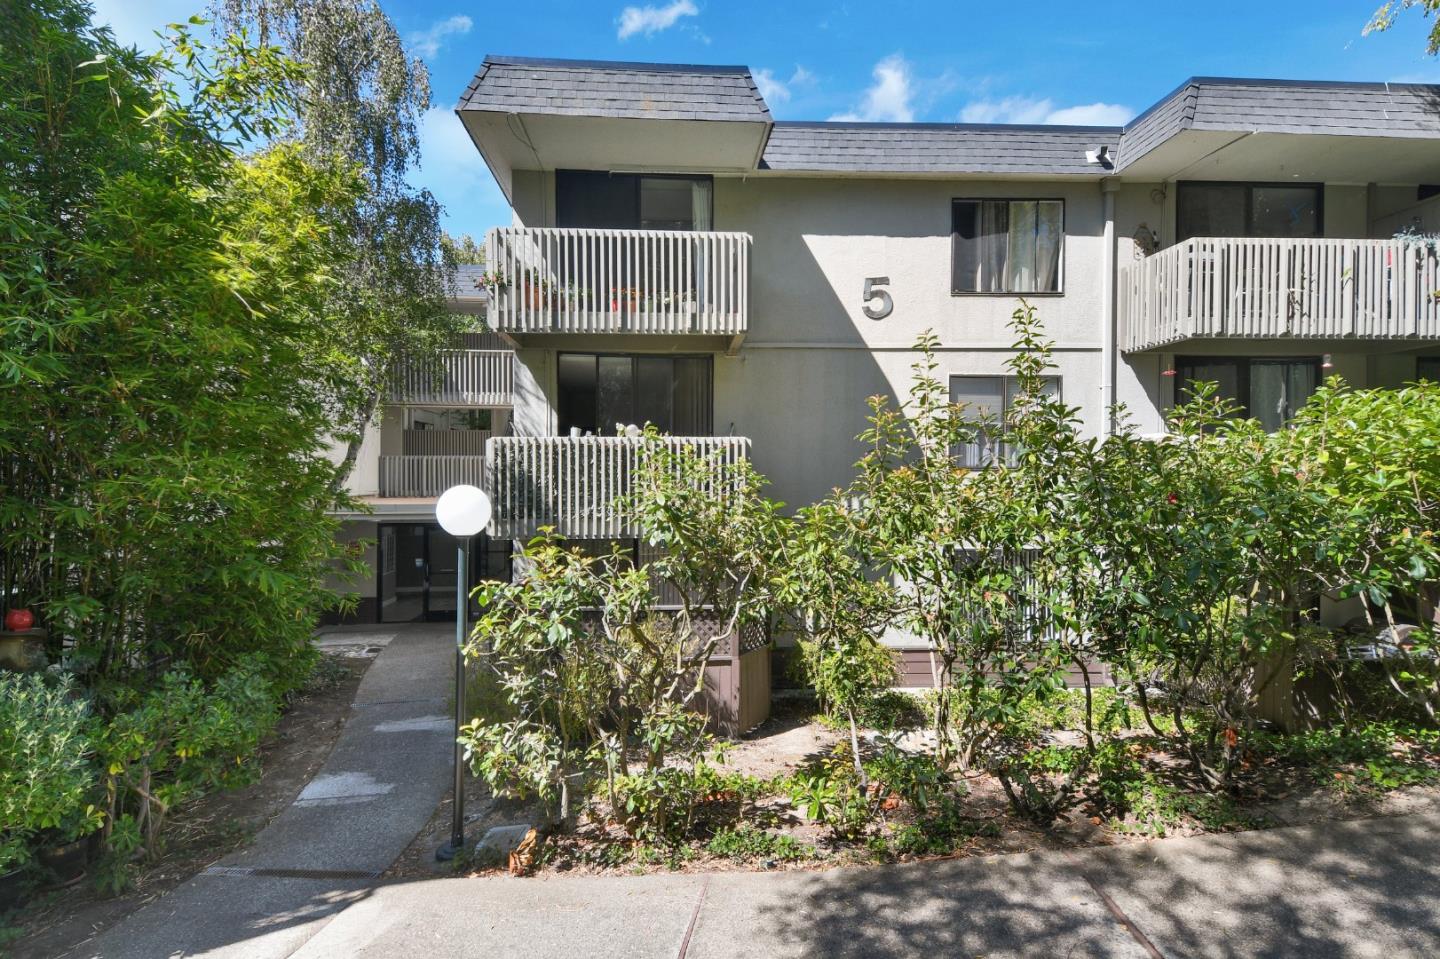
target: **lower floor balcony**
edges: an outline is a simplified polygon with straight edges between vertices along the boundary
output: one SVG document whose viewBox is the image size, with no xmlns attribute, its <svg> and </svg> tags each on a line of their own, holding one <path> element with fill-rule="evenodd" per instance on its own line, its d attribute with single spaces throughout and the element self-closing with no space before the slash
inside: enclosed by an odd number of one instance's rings
<svg viewBox="0 0 1440 959">
<path fill-rule="evenodd" d="M 379 457 L 379 497 L 384 498 L 411 497 L 436 497 L 452 486 L 465 484 L 483 487 L 485 480 L 485 457 L 481 455 L 387 455 Z"/>
<path fill-rule="evenodd" d="M 562 538 L 597 539 L 633 536 L 638 530 L 616 501 L 632 492 L 631 482 L 645 439 L 625 437 L 578 436 L 570 437 L 492 437 L 487 446 L 487 484 L 494 510 L 489 530 L 490 536 L 522 539 L 535 534 L 542 527 L 552 527 Z M 749 440 L 742 437 L 665 437 L 659 441 L 672 451 L 687 448 L 713 460 L 717 467 L 749 458 Z"/>
</svg>

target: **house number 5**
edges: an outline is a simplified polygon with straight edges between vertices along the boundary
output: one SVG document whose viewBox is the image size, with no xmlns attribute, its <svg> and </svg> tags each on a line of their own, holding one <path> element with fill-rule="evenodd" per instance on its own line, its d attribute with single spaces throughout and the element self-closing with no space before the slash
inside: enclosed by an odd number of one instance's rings
<svg viewBox="0 0 1440 959">
<path fill-rule="evenodd" d="M 893 312 L 893 301 L 890 293 L 880 287 L 890 283 L 889 277 L 869 277 L 864 280 L 863 298 L 864 302 L 863 311 L 865 316 L 873 320 L 883 319 Z M 878 300 L 878 305 L 872 305 Z"/>
</svg>

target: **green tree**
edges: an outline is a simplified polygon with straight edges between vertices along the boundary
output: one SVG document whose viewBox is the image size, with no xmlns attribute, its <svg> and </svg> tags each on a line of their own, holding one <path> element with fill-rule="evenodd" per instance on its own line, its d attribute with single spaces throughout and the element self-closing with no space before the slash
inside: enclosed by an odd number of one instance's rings
<svg viewBox="0 0 1440 959">
<path fill-rule="evenodd" d="M 445 307 L 453 270 L 439 225 L 439 205 L 428 191 L 411 188 L 406 177 L 420 164 L 418 129 L 430 101 L 429 73 L 421 60 L 407 56 L 395 27 L 376 0 L 215 0 L 213 8 L 219 28 L 235 35 L 244 32 L 292 57 L 304 70 L 290 76 L 287 91 L 296 105 L 297 122 L 286 135 L 299 143 L 312 163 L 349 165 L 356 170 L 365 187 L 348 211 L 348 247 L 333 267 L 331 348 L 350 362 L 351 373 L 334 394 L 336 433 L 346 446 L 333 483 L 339 489 L 353 468 L 366 427 L 373 422 L 395 364 L 408 356 L 423 357 L 450 343 L 462 322 Z"/>
<path fill-rule="evenodd" d="M 469 234 L 462 234 L 457 238 L 448 233 L 442 231 L 441 238 L 441 245 L 448 258 L 456 264 L 483 265 L 487 262 L 483 244 L 479 243 Z"/>
<path fill-rule="evenodd" d="M 354 203 L 361 185 L 345 170 L 319 167 L 283 147 L 247 164 L 235 147 L 279 134 L 295 67 L 276 52 L 233 37 L 206 49 L 181 26 L 154 57 L 119 48 L 78 0 L 39 0 L 8 8 L 0 32 L 0 462 L 0 541 L 5 599 L 38 606 L 59 653 L 99 685 L 142 680 L 166 662 L 186 663 L 207 680 L 246 660 L 261 665 L 280 691 L 299 682 L 314 654 L 308 641 L 315 615 L 330 599 L 324 580 L 336 551 L 328 511 L 338 505 L 323 444 L 331 423 L 331 397 L 351 372 L 328 351 L 330 265 L 349 238 L 336 214 Z"/>
<path fill-rule="evenodd" d="M 1397 16 L 1401 11 L 1413 8 L 1419 8 L 1426 19 L 1433 19 L 1440 8 L 1440 0 L 1387 0 L 1371 17 L 1362 32 L 1365 36 L 1373 32 L 1387 31 L 1393 27 Z M 1427 39 L 1427 53 L 1432 56 L 1440 52 L 1440 22 L 1434 22 L 1430 27 Z"/>
</svg>

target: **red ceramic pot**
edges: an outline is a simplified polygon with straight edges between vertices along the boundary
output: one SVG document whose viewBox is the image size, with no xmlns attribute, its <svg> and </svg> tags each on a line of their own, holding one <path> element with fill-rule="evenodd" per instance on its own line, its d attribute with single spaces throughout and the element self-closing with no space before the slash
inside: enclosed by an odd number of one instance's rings
<svg viewBox="0 0 1440 959">
<path fill-rule="evenodd" d="M 11 631 L 22 631 L 30 629 L 34 626 L 35 618 L 32 612 L 27 608 L 13 608 L 7 611 L 4 620 L 5 629 Z"/>
</svg>

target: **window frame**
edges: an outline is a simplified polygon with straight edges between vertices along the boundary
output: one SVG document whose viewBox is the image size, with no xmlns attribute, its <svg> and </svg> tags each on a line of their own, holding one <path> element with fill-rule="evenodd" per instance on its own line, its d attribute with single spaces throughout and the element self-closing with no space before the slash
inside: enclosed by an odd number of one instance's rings
<svg viewBox="0 0 1440 959">
<path fill-rule="evenodd" d="M 1244 219 L 1248 232 L 1253 221 L 1254 197 L 1254 188 L 1313 188 L 1316 192 L 1316 231 L 1311 238 L 1325 238 L 1325 183 L 1321 181 L 1295 181 L 1289 182 L 1237 180 L 1233 181 L 1215 180 L 1176 180 L 1175 233 L 1177 243 L 1196 237 L 1201 234 L 1182 235 L 1180 217 L 1182 207 L 1181 194 L 1189 187 L 1241 187 L 1245 188 Z M 1247 232 L 1244 238 L 1266 238 Z"/>
<path fill-rule="evenodd" d="M 1000 380 L 1000 402 L 999 435 L 995 437 L 996 459 L 981 465 L 959 464 L 965 469 L 976 470 L 997 468 L 1003 464 L 1009 466 L 1009 443 L 1004 436 L 1004 423 L 1009 413 L 1011 397 L 1016 394 L 1012 387 L 1018 377 L 1012 374 L 1003 373 L 948 373 L 946 380 L 947 391 L 953 398 L 954 390 L 952 383 L 954 379 L 971 379 Z M 1042 374 L 1041 380 L 1055 383 L 1054 399 L 1063 404 L 1063 374 Z M 966 422 L 981 425 L 980 421 L 967 419 Z M 954 455 L 958 458 L 958 450 Z"/>
<path fill-rule="evenodd" d="M 631 196 L 630 204 L 636 227 L 593 227 L 593 229 L 630 229 L 641 230 L 641 188 L 643 179 L 658 179 L 681 180 L 692 182 L 701 181 L 710 183 L 709 204 L 710 232 L 716 231 L 714 175 L 706 173 L 648 173 L 622 172 L 610 170 L 591 170 L 576 168 L 563 168 L 555 171 L 555 181 L 552 187 L 554 208 L 554 219 L 557 224 L 563 219 L 569 220 L 569 216 L 561 217 L 559 178 L 574 175 L 605 176 L 612 180 L 619 178 L 629 181 Z"/>
<path fill-rule="evenodd" d="M 1186 365 L 1215 365 L 1232 363 L 1236 365 L 1236 386 L 1241 407 L 1240 418 L 1254 418 L 1250 405 L 1252 365 L 1258 363 L 1311 364 L 1315 372 L 1317 388 L 1324 382 L 1323 358 L 1318 355 L 1284 355 L 1274 356 L 1230 355 L 1186 355 L 1175 355 L 1173 362 L 1176 374 L 1172 388 L 1171 404 L 1174 408 L 1187 400 L 1182 395 L 1183 385 L 1190 380 L 1181 372 Z"/>
<path fill-rule="evenodd" d="M 1065 295 L 1066 277 L 1067 204 L 1064 197 L 1047 196 L 952 196 L 950 201 L 951 217 L 951 272 L 950 295 L 954 297 L 1057 297 Z M 956 257 L 959 232 L 956 228 L 956 205 L 960 203 L 981 203 L 985 202 L 1007 203 L 1020 202 L 1055 202 L 1060 204 L 1060 241 L 1057 264 L 1057 288 L 1052 291 L 1000 291 L 960 290 L 956 288 Z"/>
<path fill-rule="evenodd" d="M 560 424 L 560 361 L 562 356 L 579 356 L 593 359 L 595 366 L 597 399 L 599 386 L 598 373 L 599 361 L 603 358 L 617 358 L 630 360 L 630 386 L 632 401 L 638 395 L 639 377 L 639 359 L 653 358 L 666 359 L 692 359 L 705 360 L 708 366 L 708 392 L 707 401 L 712 433 L 714 429 L 714 355 L 709 353 L 641 353 L 616 351 L 555 350 L 555 436 L 569 436 L 568 432 L 562 432 Z M 609 436 L 597 430 L 594 436 Z"/>
</svg>

